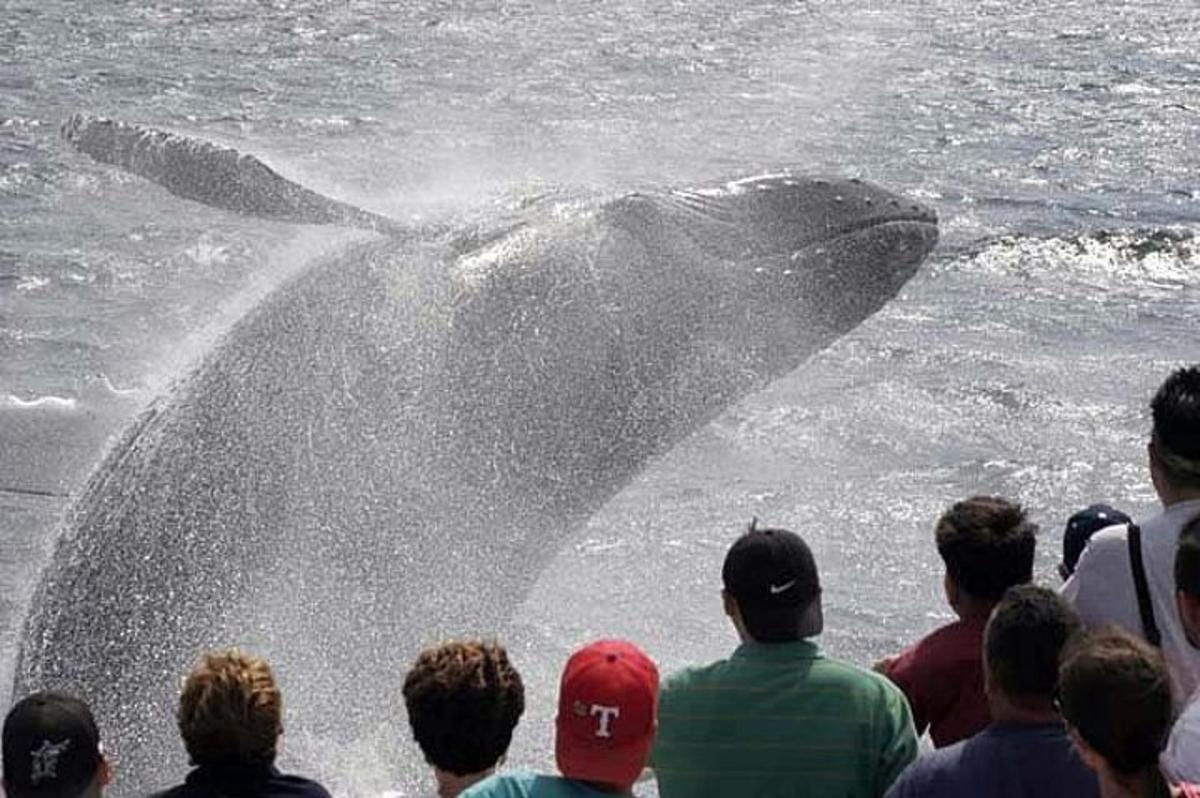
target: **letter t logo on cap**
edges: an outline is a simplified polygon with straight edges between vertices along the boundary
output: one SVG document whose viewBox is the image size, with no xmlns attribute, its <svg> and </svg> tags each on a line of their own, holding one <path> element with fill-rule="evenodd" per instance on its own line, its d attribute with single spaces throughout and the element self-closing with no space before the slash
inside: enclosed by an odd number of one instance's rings
<svg viewBox="0 0 1200 798">
<path fill-rule="evenodd" d="M 606 706 L 594 704 L 590 708 L 590 714 L 594 716 L 599 714 L 600 720 L 595 735 L 596 737 L 609 738 L 612 736 L 610 728 L 611 720 L 620 716 L 620 708 L 615 706 Z"/>
</svg>

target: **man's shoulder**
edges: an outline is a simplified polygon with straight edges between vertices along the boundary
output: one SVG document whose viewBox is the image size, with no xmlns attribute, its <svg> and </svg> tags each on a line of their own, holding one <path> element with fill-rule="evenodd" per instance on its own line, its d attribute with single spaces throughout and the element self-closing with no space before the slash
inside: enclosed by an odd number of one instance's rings
<svg viewBox="0 0 1200 798">
<path fill-rule="evenodd" d="M 725 658 L 702 664 L 685 666 L 670 673 L 662 682 L 660 689 L 661 694 L 684 691 L 690 688 L 701 687 L 714 684 L 718 684 L 739 678 L 735 672 L 730 658 Z"/>
<path fill-rule="evenodd" d="M 590 798 L 601 794 L 582 782 L 558 776 L 537 774 L 526 772 L 514 772 L 494 775 L 474 785 L 460 794 L 460 798 Z"/>
<path fill-rule="evenodd" d="M 1192 698 L 1172 728 L 1166 747 L 1161 755 L 1161 764 L 1169 776 L 1179 781 L 1190 780 L 1200 780 L 1200 690 Z"/>
<path fill-rule="evenodd" d="M 191 798 L 199 793 L 190 790 L 186 783 L 182 783 L 175 786 L 158 791 L 150 794 L 147 798 Z"/>
<path fill-rule="evenodd" d="M 532 795 L 534 785 L 538 778 L 536 774 L 523 772 L 513 772 L 493 775 L 471 786 L 461 793 L 461 798 L 519 798 Z"/>
<path fill-rule="evenodd" d="M 814 668 L 814 678 L 842 686 L 848 690 L 906 702 L 903 693 L 891 679 L 874 671 L 835 657 L 827 657 L 822 660 L 819 668 Z"/>
<path fill-rule="evenodd" d="M 1085 547 L 1085 551 L 1091 550 L 1093 556 L 1099 554 L 1110 555 L 1114 553 L 1127 554 L 1128 540 L 1128 531 L 1129 527 L 1125 524 L 1118 524 L 1102 528 L 1090 537 Z"/>
<path fill-rule="evenodd" d="M 761 677 L 761 672 L 748 671 L 733 658 L 727 658 L 700 665 L 687 666 L 673 672 L 663 680 L 660 692 L 667 693 L 676 690 L 755 680 Z M 837 681 L 877 689 L 891 690 L 895 687 L 888 679 L 873 671 L 841 659 L 824 655 L 801 661 L 809 664 L 807 668 L 802 668 L 798 661 L 796 665 L 797 672 L 805 671 L 810 678 Z"/>
<path fill-rule="evenodd" d="M 910 796 L 949 796 L 958 795 L 959 781 L 964 775 L 961 763 L 966 740 L 922 754 L 905 769 L 886 794 L 888 798 L 906 798 Z"/>
<path fill-rule="evenodd" d="M 981 659 L 981 646 L 984 627 L 982 623 L 971 623 L 957 620 L 940 627 L 921 638 L 900 655 L 903 659 L 925 662 L 932 661 L 939 661 L 949 655 L 956 659 Z"/>
<path fill-rule="evenodd" d="M 273 795 L 287 796 L 291 798 L 331 798 L 330 794 L 324 786 L 314 780 L 298 775 L 280 773 L 272 778 L 271 782 Z"/>
<path fill-rule="evenodd" d="M 1080 586 L 1085 583 L 1108 586 L 1109 581 L 1129 571 L 1128 530 L 1127 525 L 1113 525 L 1098 531 L 1088 540 L 1073 573 L 1064 587 L 1064 595 L 1070 597 L 1077 593 Z"/>
</svg>

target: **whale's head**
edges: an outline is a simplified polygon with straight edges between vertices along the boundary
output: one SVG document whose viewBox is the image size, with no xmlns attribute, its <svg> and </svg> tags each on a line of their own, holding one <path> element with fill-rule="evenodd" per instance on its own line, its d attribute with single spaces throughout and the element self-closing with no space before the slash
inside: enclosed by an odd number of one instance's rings
<svg viewBox="0 0 1200 798">
<path fill-rule="evenodd" d="M 454 253 L 452 301 L 453 353 L 438 360 L 449 365 L 453 390 L 438 412 L 452 408 L 454 439 L 471 441 L 470 457 L 456 452 L 455 458 L 494 474 L 519 459 L 530 464 L 512 484 L 536 482 L 541 496 L 552 495 L 558 483 L 578 486 L 599 460 L 608 464 L 606 475 L 635 473 L 648 455 L 665 449 L 731 404 L 788 371 L 884 306 L 914 273 L 937 239 L 936 215 L 916 203 L 866 183 L 773 176 L 739 181 L 710 189 L 628 195 L 580 213 L 562 206 Z M 522 408 L 518 432 L 507 419 L 514 408 Z M 531 481 L 531 470 L 548 476 Z"/>
<path fill-rule="evenodd" d="M 713 355 L 704 365 L 715 381 L 730 382 L 721 365 L 742 375 L 750 387 L 781 375 L 886 305 L 909 279 L 938 241 L 937 217 L 933 211 L 916 202 L 860 180 L 772 175 L 741 180 L 714 187 L 657 194 L 634 194 L 608 206 L 616 224 L 638 240 L 647 254 L 641 268 L 655 301 L 642 311 L 664 318 L 688 317 L 688 324 L 677 326 L 682 345 L 696 346 Z"/>
</svg>

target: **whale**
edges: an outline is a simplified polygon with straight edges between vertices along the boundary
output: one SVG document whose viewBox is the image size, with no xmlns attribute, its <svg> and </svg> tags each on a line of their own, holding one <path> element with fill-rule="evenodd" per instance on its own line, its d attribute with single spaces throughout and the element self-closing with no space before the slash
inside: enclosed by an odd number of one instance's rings
<svg viewBox="0 0 1200 798">
<path fill-rule="evenodd" d="M 934 211 L 866 181 L 784 173 L 691 187 L 536 202 L 487 232 L 379 237 L 312 264 L 277 288 L 234 325 L 172 390 L 154 401 L 108 451 L 74 501 L 29 608 L 16 669 L 15 694 L 50 687 L 75 691 L 91 702 L 119 768 L 115 795 L 142 794 L 179 779 L 187 764 L 173 719 L 179 681 L 203 649 L 238 646 L 266 656 L 278 670 L 287 706 L 285 755 L 305 772 L 350 793 L 344 760 L 359 761 L 376 745 L 393 773 L 421 764 L 407 736 L 398 695 L 404 667 L 422 646 L 448 637 L 497 635 L 565 540 L 650 463 L 734 403 L 780 378 L 886 305 L 913 275 L 938 240 Z M 110 152 L 91 137 L 88 154 L 164 183 L 127 138 L 153 140 L 131 125 L 108 127 Z M 192 192 L 189 198 L 274 219 L 274 200 L 211 202 L 216 184 Z M 165 142 L 202 160 L 217 151 L 178 136 Z"/>
</svg>

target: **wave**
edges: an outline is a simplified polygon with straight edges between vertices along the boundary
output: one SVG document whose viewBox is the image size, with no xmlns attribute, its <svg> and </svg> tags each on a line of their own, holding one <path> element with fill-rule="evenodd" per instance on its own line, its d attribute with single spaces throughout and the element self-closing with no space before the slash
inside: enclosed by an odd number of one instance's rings
<svg viewBox="0 0 1200 798">
<path fill-rule="evenodd" d="M 62 412 L 72 412 L 78 409 L 78 402 L 77 398 L 54 396 L 55 395 L 38 396 L 31 399 L 25 399 L 14 394 L 8 394 L 0 397 L 0 409 L 27 410 L 50 410 Z"/>
<path fill-rule="evenodd" d="M 1190 230 L 1170 229 L 1149 229 L 1122 231 L 1099 231 L 1071 236 L 1034 236 L 1008 235 L 983 241 L 941 262 L 939 269 L 1025 277 L 1051 276 L 1110 289 L 1137 287 L 1175 288 L 1200 285 L 1200 238 Z"/>
</svg>

